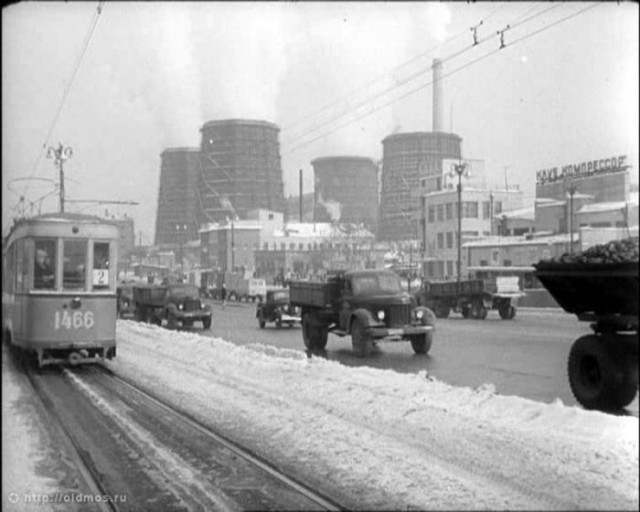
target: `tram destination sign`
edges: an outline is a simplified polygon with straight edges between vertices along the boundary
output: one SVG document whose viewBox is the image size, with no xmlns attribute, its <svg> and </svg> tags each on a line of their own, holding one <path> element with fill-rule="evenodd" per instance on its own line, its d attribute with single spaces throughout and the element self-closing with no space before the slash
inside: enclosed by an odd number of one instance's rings
<svg viewBox="0 0 640 512">
<path fill-rule="evenodd" d="M 550 168 L 537 171 L 536 176 L 537 185 L 541 185 L 569 179 L 587 177 L 595 175 L 614 173 L 625 170 L 628 166 L 626 162 L 628 157 L 624 154 L 623 156 L 613 157 L 557 167 Z"/>
</svg>

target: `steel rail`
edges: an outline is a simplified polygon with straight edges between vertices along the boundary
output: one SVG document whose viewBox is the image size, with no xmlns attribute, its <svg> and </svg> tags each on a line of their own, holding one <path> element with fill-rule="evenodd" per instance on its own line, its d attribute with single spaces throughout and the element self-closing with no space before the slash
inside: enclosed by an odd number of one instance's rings
<svg viewBox="0 0 640 512">
<path fill-rule="evenodd" d="M 335 511 L 348 510 L 329 497 L 312 489 L 300 481 L 286 474 L 274 464 L 260 456 L 253 451 L 215 430 L 210 426 L 204 424 L 188 413 L 175 407 L 164 400 L 142 389 L 129 380 L 118 375 L 105 366 L 99 364 L 95 366 L 112 378 L 150 401 L 162 409 L 231 451 L 276 479 L 326 510 Z"/>
</svg>

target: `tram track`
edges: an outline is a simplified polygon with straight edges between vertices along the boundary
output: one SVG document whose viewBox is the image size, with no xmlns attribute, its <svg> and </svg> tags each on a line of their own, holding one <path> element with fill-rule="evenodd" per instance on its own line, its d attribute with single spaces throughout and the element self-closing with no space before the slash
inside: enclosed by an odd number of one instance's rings
<svg viewBox="0 0 640 512">
<path fill-rule="evenodd" d="M 343 510 L 342 506 L 285 473 L 272 463 L 187 414 L 145 391 L 100 365 L 93 365 L 62 370 L 55 380 L 64 380 L 51 386 L 37 374 L 28 372 L 30 382 L 69 450 L 91 492 L 102 495 L 127 494 L 134 497 L 124 505 L 110 502 L 101 504 L 100 510 L 242 510 L 247 509 L 276 510 Z M 82 425 L 71 417 L 86 417 L 85 407 L 94 408 L 95 420 L 84 425 L 94 432 L 77 432 Z M 123 458 L 127 459 L 126 476 L 119 480 L 112 477 Z M 159 495 L 172 494 L 172 498 L 162 497 L 152 506 L 155 486 Z M 105 452 L 116 453 L 111 464 L 104 461 Z M 100 443 L 108 445 L 101 453 L 95 446 Z M 140 480 L 142 489 L 137 497 L 136 480 Z M 128 483 L 126 490 L 117 486 L 125 479 Z M 67 400 L 59 396 L 63 388 L 67 390 Z M 76 396 L 70 396 L 69 389 L 73 389 Z M 73 401 L 70 409 L 63 405 Z M 100 417 L 104 426 L 97 427 Z M 132 470 L 133 463 L 140 467 Z"/>
</svg>

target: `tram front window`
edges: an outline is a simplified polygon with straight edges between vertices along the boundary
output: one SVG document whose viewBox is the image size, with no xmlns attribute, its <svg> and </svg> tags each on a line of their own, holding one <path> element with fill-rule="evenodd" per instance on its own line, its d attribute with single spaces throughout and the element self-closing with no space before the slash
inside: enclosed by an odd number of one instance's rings
<svg viewBox="0 0 640 512">
<path fill-rule="evenodd" d="M 65 241 L 63 252 L 64 256 L 63 275 L 63 289 L 85 289 L 86 269 L 87 245 L 85 241 Z"/>
<path fill-rule="evenodd" d="M 110 247 L 108 242 L 96 242 L 94 245 L 94 256 L 92 280 L 93 289 L 105 289 L 109 287 L 109 251 Z"/>
<path fill-rule="evenodd" d="M 55 240 L 35 240 L 35 247 L 34 270 L 34 289 L 54 289 L 55 263 Z"/>
</svg>

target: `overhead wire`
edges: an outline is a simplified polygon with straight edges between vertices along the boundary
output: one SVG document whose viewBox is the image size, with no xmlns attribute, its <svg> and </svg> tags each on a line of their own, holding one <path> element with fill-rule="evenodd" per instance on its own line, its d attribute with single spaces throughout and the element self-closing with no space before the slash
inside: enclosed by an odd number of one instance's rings
<svg viewBox="0 0 640 512">
<path fill-rule="evenodd" d="M 387 94 L 396 90 L 415 79 L 424 76 L 424 73 L 431 68 L 431 64 L 428 66 L 418 70 L 408 77 L 372 97 L 366 98 L 359 102 L 355 107 L 337 114 L 328 120 L 308 130 L 303 134 L 287 142 L 283 143 L 283 148 L 293 145 L 310 135 L 340 119 L 362 107 Z M 443 64 L 456 58 L 495 37 L 497 36 L 495 34 L 476 41 L 471 45 L 463 48 L 440 60 Z M 523 20 L 508 27 L 513 28 L 528 22 L 560 6 L 560 4 L 555 4 L 550 7 Z M 293 150 L 285 151 L 282 154 L 288 154 L 300 146 L 296 145 Z M 309 142 L 315 141 L 319 138 L 317 137 L 310 140 Z M 360 119 L 362 115 L 354 120 Z"/>
<path fill-rule="evenodd" d="M 56 126 L 78 73 L 92 37 L 94 33 L 101 13 L 103 8 L 104 1 L 100 1 L 97 7 L 81 47 L 81 50 L 75 62 L 71 76 L 63 92 L 62 98 L 38 154 L 32 170 L 29 177 L 34 177 L 37 171 L 39 163 L 46 148 L 52 133 Z M 24 191 L 23 196 L 27 194 L 30 185 L 27 181 Z"/>
<path fill-rule="evenodd" d="M 370 110 L 350 120 L 301 143 L 293 146 L 288 150 L 283 152 L 284 155 L 292 153 L 303 147 L 313 142 L 345 127 L 387 106 L 416 92 L 433 83 L 433 80 L 421 85 Z M 579 15 L 599 5 L 595 3 L 579 11 L 572 13 L 528 34 L 515 40 L 510 42 L 508 46 L 512 46 L 516 43 L 528 38 L 569 19 Z M 500 47 L 442 75 L 441 79 L 450 76 L 500 51 L 505 47 L 501 46 Z M 520 25 L 551 10 L 560 5 L 558 4 L 520 22 L 512 28 Z M 331 123 L 327 122 L 308 132 L 308 133 L 289 143 L 290 145 Z M 474 45 L 454 54 L 459 55 L 478 45 Z M 482 42 L 495 38 L 496 34 L 482 40 Z M 331 122 L 336 121 L 344 116 L 344 114 L 333 119 Z M 367 102 L 357 107 L 358 108 L 373 100 L 368 100 Z M 448 56 L 445 60 L 451 60 L 452 56 Z M 415 74 L 413 78 L 421 75 Z"/>
</svg>

